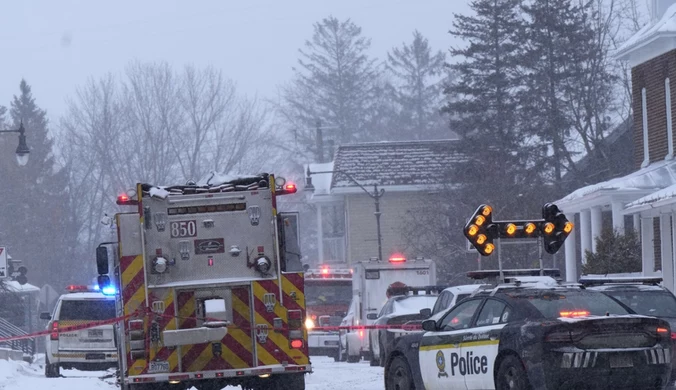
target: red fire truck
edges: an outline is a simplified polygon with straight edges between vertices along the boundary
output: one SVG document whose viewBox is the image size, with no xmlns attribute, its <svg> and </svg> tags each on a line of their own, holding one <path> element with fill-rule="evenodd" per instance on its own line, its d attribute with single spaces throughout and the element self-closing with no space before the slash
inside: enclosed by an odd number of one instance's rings
<svg viewBox="0 0 676 390">
<path fill-rule="evenodd" d="M 322 265 L 318 268 L 305 270 L 305 293 L 307 309 L 307 318 L 305 323 L 308 330 L 308 337 L 309 351 L 311 355 L 320 355 L 333 357 L 337 362 L 342 358 L 339 347 L 339 332 L 328 330 L 316 330 L 315 327 L 339 326 L 349 307 L 352 297 L 352 271 L 346 267 L 342 268 L 333 268 L 328 265 Z"/>
<path fill-rule="evenodd" d="M 297 192 L 295 186 L 269 174 L 213 180 L 195 185 L 159 186 L 138 184 L 134 192 L 118 197 L 118 204 L 137 206 L 133 212 L 116 214 L 118 241 L 115 245 L 102 245 L 96 249 L 100 288 L 109 283 L 117 290 L 117 313 L 122 319 L 116 326 L 121 388 L 127 390 L 178 388 L 219 389 L 229 385 L 239 385 L 246 389 L 305 389 L 304 375 L 312 370 L 308 357 L 307 333 L 303 326 L 305 318 L 304 278 L 300 257 L 297 233 L 283 214 L 276 211 L 276 196 Z M 107 276 L 110 256 L 113 274 Z"/>
</svg>

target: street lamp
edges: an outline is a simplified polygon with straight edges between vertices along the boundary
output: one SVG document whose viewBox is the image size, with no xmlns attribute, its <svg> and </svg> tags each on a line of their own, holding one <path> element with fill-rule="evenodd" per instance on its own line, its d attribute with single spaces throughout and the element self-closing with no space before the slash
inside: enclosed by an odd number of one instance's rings
<svg viewBox="0 0 676 390">
<path fill-rule="evenodd" d="M 382 260 L 382 242 L 380 220 L 381 213 L 379 201 L 385 192 L 385 189 L 378 189 L 378 185 L 374 183 L 374 193 L 370 192 L 350 175 L 346 171 L 339 170 L 311 172 L 308 165 L 306 172 L 306 183 L 305 190 L 310 191 L 314 191 L 314 185 L 313 187 L 311 176 L 315 174 L 344 174 L 351 182 L 355 184 L 374 200 L 375 204 L 375 210 L 374 214 L 376 218 L 377 230 L 378 252 L 378 260 Z"/>
<path fill-rule="evenodd" d="M 26 141 L 25 130 L 22 122 L 21 121 L 19 129 L 0 130 L 0 133 L 19 133 L 19 144 L 16 150 L 16 155 L 17 161 L 20 166 L 25 166 L 28 161 L 30 151 L 27 145 Z"/>
</svg>

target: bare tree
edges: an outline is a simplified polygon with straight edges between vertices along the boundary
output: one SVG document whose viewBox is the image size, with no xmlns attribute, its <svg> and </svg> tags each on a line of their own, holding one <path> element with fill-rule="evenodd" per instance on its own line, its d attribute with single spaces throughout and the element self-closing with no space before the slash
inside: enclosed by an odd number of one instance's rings
<svg viewBox="0 0 676 390">
<path fill-rule="evenodd" d="M 179 73 L 165 63 L 147 63 L 133 62 L 127 68 L 121 80 L 110 74 L 98 80 L 90 80 L 80 88 L 69 102 L 68 112 L 61 120 L 60 136 L 61 144 L 61 164 L 71 166 L 69 188 L 72 202 L 77 205 L 76 225 L 80 227 L 79 236 L 82 256 L 89 255 L 98 242 L 108 240 L 106 227 L 99 223 L 104 213 L 115 211 L 114 197 L 120 192 L 130 188 L 137 182 L 146 182 L 163 185 L 199 178 L 210 171 L 227 172 L 234 170 L 261 169 L 260 156 L 271 157 L 270 145 L 263 142 L 266 123 L 266 111 L 257 100 L 239 97 L 234 84 L 214 68 L 198 69 L 189 66 Z"/>
</svg>

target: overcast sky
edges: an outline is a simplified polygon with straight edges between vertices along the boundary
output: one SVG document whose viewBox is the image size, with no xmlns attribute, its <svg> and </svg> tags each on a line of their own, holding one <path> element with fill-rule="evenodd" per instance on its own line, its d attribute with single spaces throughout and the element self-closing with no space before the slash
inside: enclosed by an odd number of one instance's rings
<svg viewBox="0 0 676 390">
<path fill-rule="evenodd" d="M 448 34 L 454 12 L 465 13 L 469 11 L 467 0 L 285 0 L 204 0 L 191 2 L 174 0 L 121 0 L 110 2 L 83 0 L 23 0 L 19 1 L 3 1 L 0 10 L 0 104 L 5 105 L 17 91 L 22 76 L 31 84 L 39 105 L 48 111 L 51 120 L 55 121 L 66 109 L 65 98 L 73 95 L 75 88 L 91 77 L 99 77 L 107 72 L 120 73 L 131 60 L 154 61 L 164 60 L 177 67 L 190 63 L 199 66 L 212 65 L 222 70 L 226 76 L 236 81 L 241 92 L 269 98 L 275 97 L 277 86 L 290 79 L 292 66 L 296 64 L 298 50 L 312 34 L 312 24 L 329 15 L 343 19 L 348 17 L 363 28 L 363 34 L 372 39 L 372 55 L 383 59 L 391 47 L 410 41 L 414 28 L 426 36 L 435 50 L 447 50 L 450 45 L 459 44 Z"/>
</svg>

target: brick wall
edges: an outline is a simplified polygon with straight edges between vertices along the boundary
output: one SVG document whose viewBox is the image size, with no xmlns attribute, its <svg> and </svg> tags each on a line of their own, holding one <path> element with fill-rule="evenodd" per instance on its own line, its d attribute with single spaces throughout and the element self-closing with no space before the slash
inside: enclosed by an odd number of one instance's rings
<svg viewBox="0 0 676 390">
<path fill-rule="evenodd" d="M 365 194 L 347 196 L 346 206 L 348 215 L 347 221 L 348 249 L 348 262 L 374 257 L 378 257 L 378 247 L 374 200 Z M 415 257 L 416 253 L 408 253 L 402 231 L 403 224 L 407 223 L 407 213 L 420 199 L 420 193 L 410 192 L 386 192 L 380 200 L 381 218 L 381 232 L 383 252 L 383 258 L 387 259 L 393 252 L 401 252 L 409 258 Z"/>
<path fill-rule="evenodd" d="M 676 50 L 671 51 L 632 68 L 632 82 L 634 133 L 634 162 L 636 169 L 639 169 L 644 159 L 642 100 L 642 89 L 646 88 L 646 99 L 648 126 L 649 158 L 651 163 L 663 159 L 668 154 L 667 135 L 666 102 L 665 97 L 665 80 L 668 76 L 670 80 L 672 115 L 672 122 L 674 113 L 676 113 Z"/>
</svg>

